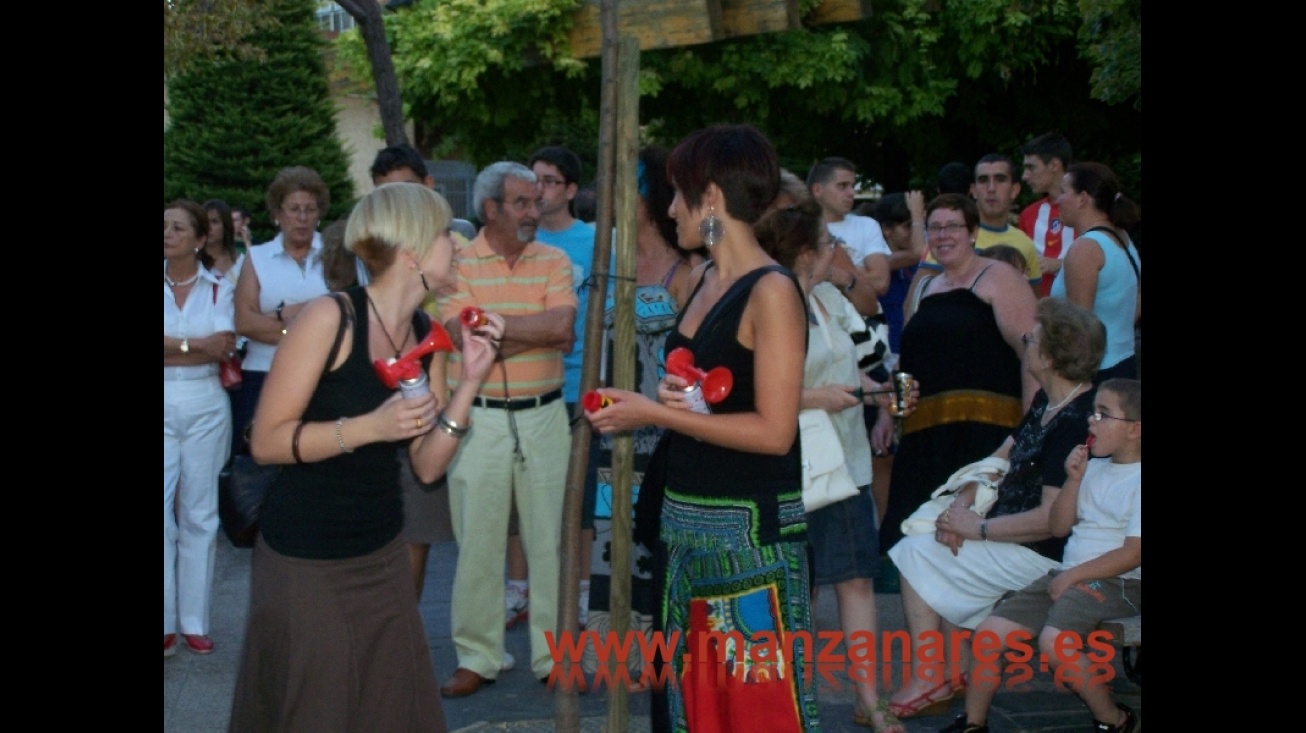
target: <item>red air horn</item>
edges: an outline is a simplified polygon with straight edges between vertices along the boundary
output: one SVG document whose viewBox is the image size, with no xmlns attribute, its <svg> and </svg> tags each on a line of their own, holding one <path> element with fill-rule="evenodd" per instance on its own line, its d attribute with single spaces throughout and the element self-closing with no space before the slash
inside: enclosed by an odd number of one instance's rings
<svg viewBox="0 0 1306 733">
<path fill-rule="evenodd" d="M 484 310 L 475 306 L 466 306 L 460 313 L 461 322 L 471 330 L 477 329 L 487 325 L 489 321 Z"/>
<path fill-rule="evenodd" d="M 603 395 L 597 391 L 588 391 L 582 398 L 582 405 L 584 410 L 588 412 L 594 412 L 611 405 L 616 402 L 613 398 Z"/>
<path fill-rule="evenodd" d="M 719 403 L 728 396 L 733 386 L 733 376 L 729 369 L 721 365 L 705 372 L 694 366 L 694 354 L 685 347 L 677 347 L 666 356 L 666 372 L 694 383 L 685 389 L 686 400 L 694 411 L 705 413 L 709 412 L 707 405 Z"/>
<path fill-rule="evenodd" d="M 374 368 L 379 378 L 387 388 L 394 389 L 398 387 L 401 380 L 410 380 L 416 378 L 423 373 L 419 360 L 424 356 L 437 351 L 450 352 L 454 351 L 454 346 L 447 332 L 437 321 L 432 320 L 430 332 L 424 340 L 408 353 L 398 358 L 385 361 L 374 360 Z"/>
</svg>

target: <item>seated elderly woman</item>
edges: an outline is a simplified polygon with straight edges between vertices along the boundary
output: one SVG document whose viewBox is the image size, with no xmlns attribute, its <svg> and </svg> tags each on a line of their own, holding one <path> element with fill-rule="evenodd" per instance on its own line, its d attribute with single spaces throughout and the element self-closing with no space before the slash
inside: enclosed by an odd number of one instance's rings
<svg viewBox="0 0 1306 733">
<path fill-rule="evenodd" d="M 983 517 L 971 509 L 977 489 L 973 483 L 960 490 L 950 508 L 939 515 L 934 533 L 907 535 L 888 552 L 901 573 L 901 590 L 907 624 L 913 644 L 927 643 L 941 631 L 975 628 L 1005 592 L 1021 589 L 1059 565 L 1065 540 L 1052 537 L 1048 513 L 1066 478 L 1064 463 L 1072 448 L 1085 442 L 1093 400 L 1092 381 L 1105 349 L 1105 327 L 1091 312 L 1064 300 L 1048 298 L 1038 303 L 1034 331 L 1021 337 L 1026 349 L 1025 366 L 1041 387 L 1018 427 L 992 455 L 1009 460 L 1010 468 L 999 484 L 996 501 Z M 950 634 L 943 636 L 949 654 L 961 654 L 945 669 L 942 663 L 919 665 L 921 657 L 942 661 L 939 655 L 917 654 L 914 648 L 906 658 L 912 661 L 914 674 L 892 698 L 889 707 L 898 717 L 941 714 L 964 687 L 964 677 L 950 673 L 968 668 L 969 643 L 957 643 Z"/>
</svg>

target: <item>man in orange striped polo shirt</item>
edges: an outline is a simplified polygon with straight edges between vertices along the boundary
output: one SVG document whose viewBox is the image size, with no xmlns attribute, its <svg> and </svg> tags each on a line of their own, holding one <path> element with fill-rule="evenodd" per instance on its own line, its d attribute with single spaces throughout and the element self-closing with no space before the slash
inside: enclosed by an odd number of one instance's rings
<svg viewBox="0 0 1306 733">
<path fill-rule="evenodd" d="M 471 427 L 448 472 L 452 521 L 459 548 L 451 605 L 452 633 L 460 666 L 441 689 L 445 697 L 468 696 L 498 677 L 504 656 L 504 567 L 510 504 L 515 500 L 531 578 L 530 609 L 531 672 L 546 680 L 553 665 L 544 634 L 556 630 L 562 509 L 570 439 L 566 410 L 562 400 L 563 356 L 573 348 L 578 299 L 573 284 L 571 261 L 562 250 L 534 241 L 539 219 L 537 178 L 530 168 L 515 162 L 496 162 L 476 177 L 473 205 L 484 226 L 481 233 L 458 253 L 458 289 L 439 301 L 439 315 L 459 342 L 459 312 L 468 305 L 500 313 L 506 321 L 499 362 L 486 378 L 471 412 Z M 461 373 L 458 355 L 450 355 L 449 378 L 453 387 Z"/>
</svg>

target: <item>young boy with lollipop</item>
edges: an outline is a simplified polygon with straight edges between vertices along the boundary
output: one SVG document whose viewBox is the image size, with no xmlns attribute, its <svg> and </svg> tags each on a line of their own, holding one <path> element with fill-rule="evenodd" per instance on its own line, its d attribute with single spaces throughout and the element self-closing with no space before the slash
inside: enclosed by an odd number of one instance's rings
<svg viewBox="0 0 1306 733">
<path fill-rule="evenodd" d="M 1037 628 L 1040 659 L 1046 658 L 1058 683 L 1067 685 L 1085 702 L 1094 717 L 1094 730 L 1103 733 L 1131 733 L 1138 729 L 1139 719 L 1129 707 L 1113 701 L 1107 683 L 1111 676 L 1103 661 L 1079 648 L 1102 620 L 1141 613 L 1141 381 L 1129 379 L 1110 379 L 1098 386 L 1086 444 L 1075 448 L 1066 459 L 1067 479 L 1051 508 L 1050 529 L 1057 536 L 1069 536 L 1061 567 L 1002 601 L 976 630 L 977 653 L 966 695 L 966 712 L 940 733 L 987 733 L 986 716 L 1001 679 L 996 672 L 996 654 L 1009 647 L 1012 639 L 1031 639 Z M 985 645 L 985 662 L 977 649 L 982 634 L 996 636 L 1001 648 Z M 1088 646 L 1099 650 L 1101 642 Z"/>
</svg>

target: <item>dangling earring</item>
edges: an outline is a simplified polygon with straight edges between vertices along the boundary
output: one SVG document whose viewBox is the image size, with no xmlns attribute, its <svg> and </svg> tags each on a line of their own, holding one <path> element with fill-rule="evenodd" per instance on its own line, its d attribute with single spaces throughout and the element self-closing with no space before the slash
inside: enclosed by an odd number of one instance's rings
<svg viewBox="0 0 1306 733">
<path fill-rule="evenodd" d="M 710 207 L 708 216 L 701 221 L 699 227 L 699 233 L 704 243 L 708 248 L 712 248 L 721 241 L 724 231 L 724 226 L 720 218 L 716 217 L 714 207 Z"/>
<path fill-rule="evenodd" d="M 425 291 L 430 293 L 430 288 L 428 283 L 425 277 L 424 272 L 419 271 L 419 276 Z"/>
</svg>

